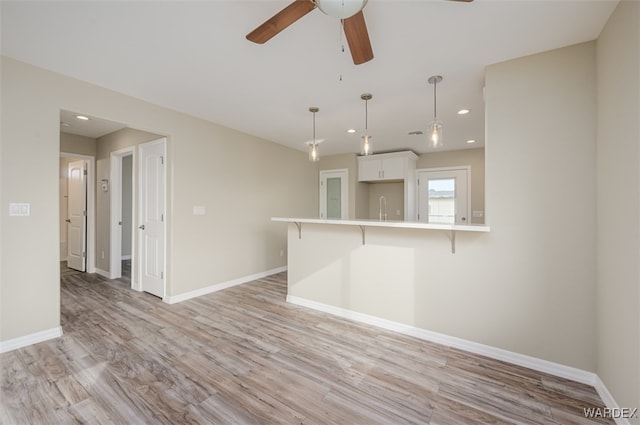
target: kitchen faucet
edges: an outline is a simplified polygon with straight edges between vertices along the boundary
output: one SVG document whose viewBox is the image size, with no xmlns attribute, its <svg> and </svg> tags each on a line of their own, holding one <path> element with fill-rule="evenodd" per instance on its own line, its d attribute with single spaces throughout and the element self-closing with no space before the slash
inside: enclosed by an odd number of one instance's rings
<svg viewBox="0 0 640 425">
<path fill-rule="evenodd" d="M 386 199 L 384 196 L 380 196 L 379 201 L 379 220 L 382 221 L 386 221 L 387 219 L 387 206 Z"/>
</svg>

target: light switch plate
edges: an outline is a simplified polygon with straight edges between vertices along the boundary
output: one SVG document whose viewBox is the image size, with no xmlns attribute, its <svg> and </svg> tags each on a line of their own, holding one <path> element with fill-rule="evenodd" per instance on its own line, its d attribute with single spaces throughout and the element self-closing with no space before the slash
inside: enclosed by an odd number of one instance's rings
<svg viewBox="0 0 640 425">
<path fill-rule="evenodd" d="M 473 212 L 473 216 L 474 218 L 478 218 L 483 217 L 483 211 L 481 210 L 474 210 Z"/>
<path fill-rule="evenodd" d="M 30 203 L 10 203 L 9 206 L 9 215 L 12 216 L 30 216 Z"/>
<path fill-rule="evenodd" d="M 194 206 L 193 209 L 193 215 L 197 215 L 201 216 L 206 214 L 206 207 L 202 206 Z"/>
</svg>

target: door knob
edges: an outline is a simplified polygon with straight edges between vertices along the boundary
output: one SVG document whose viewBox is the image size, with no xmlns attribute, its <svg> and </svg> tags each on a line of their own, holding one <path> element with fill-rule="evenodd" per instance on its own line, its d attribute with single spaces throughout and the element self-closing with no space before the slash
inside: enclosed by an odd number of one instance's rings
<svg viewBox="0 0 640 425">
<path fill-rule="evenodd" d="M 71 220 L 69 219 L 64 220 L 68 223 L 71 223 Z"/>
<path fill-rule="evenodd" d="M 141 225 L 140 224 L 139 229 L 144 230 L 145 230 L 145 225 Z"/>
</svg>

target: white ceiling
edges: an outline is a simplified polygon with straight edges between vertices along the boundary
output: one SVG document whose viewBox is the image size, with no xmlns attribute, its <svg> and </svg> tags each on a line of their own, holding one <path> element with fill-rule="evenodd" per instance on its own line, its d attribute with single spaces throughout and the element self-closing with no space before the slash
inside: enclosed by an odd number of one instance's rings
<svg viewBox="0 0 640 425">
<path fill-rule="evenodd" d="M 1 0 L 1 48 L 4 55 L 236 129 L 301 150 L 312 136 L 312 115 L 307 108 L 317 105 L 316 132 L 323 155 L 359 151 L 360 134 L 364 127 L 364 103 L 359 96 L 367 91 L 374 95 L 369 104 L 369 133 L 373 136 L 374 150 L 384 151 L 408 148 L 420 153 L 427 152 L 425 137 L 408 135 L 410 131 L 425 130 L 433 115 L 433 87 L 426 82 L 429 76 L 439 74 L 445 78 L 438 86 L 438 117 L 445 125 L 444 140 L 446 150 L 484 145 L 483 81 L 485 65 L 595 39 L 619 0 L 476 0 L 472 3 L 428 0 L 369 0 L 364 12 L 375 57 L 371 62 L 354 66 L 345 42 L 345 52 L 341 52 L 342 41 L 339 22 L 316 9 L 262 46 L 246 41 L 245 35 L 287 5 L 290 1 L 9 1 Z M 472 109 L 466 117 L 455 114 L 461 108 Z M 360 133 L 347 134 L 347 128 L 356 128 Z M 465 144 L 467 139 L 477 139 L 476 145 Z"/>
<path fill-rule="evenodd" d="M 126 127 L 127 125 L 84 114 L 65 110 L 61 110 L 60 115 L 60 128 L 61 132 L 85 136 L 95 139 L 111 133 Z M 87 118 L 88 120 L 78 118 L 78 116 Z"/>
</svg>

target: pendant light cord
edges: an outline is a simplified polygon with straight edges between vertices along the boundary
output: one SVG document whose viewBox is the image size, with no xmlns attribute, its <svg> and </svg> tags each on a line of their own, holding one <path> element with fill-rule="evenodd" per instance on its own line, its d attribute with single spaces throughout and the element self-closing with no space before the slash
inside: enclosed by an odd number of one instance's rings
<svg viewBox="0 0 640 425">
<path fill-rule="evenodd" d="M 368 99 L 365 99 L 365 135 L 368 135 Z"/>
<path fill-rule="evenodd" d="M 435 81 L 434 84 L 434 123 L 437 119 L 437 93 L 436 89 L 437 85 L 437 81 Z"/>
</svg>

